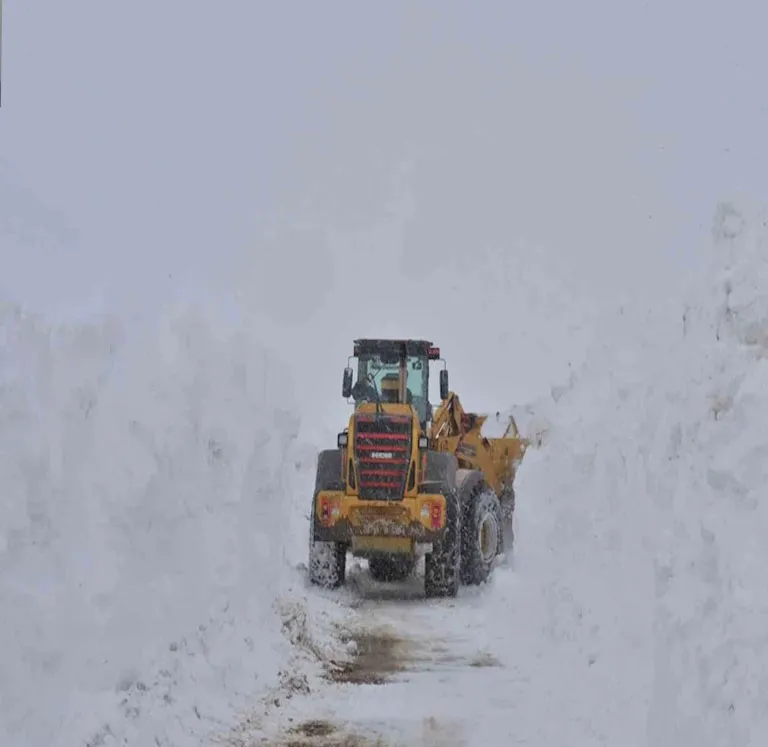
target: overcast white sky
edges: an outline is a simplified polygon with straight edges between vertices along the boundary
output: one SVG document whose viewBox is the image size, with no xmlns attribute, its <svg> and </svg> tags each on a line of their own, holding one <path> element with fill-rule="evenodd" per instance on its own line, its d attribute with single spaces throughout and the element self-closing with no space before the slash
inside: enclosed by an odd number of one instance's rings
<svg viewBox="0 0 768 747">
<path fill-rule="evenodd" d="M 512 252 L 521 240 L 538 245 L 586 296 L 618 291 L 649 296 L 671 294 L 708 234 L 716 201 L 740 189 L 761 197 L 768 173 L 765 29 L 768 13 L 760 2 L 699 0 L 542 2 L 524 5 L 507 2 L 256 2 L 243 0 L 106 3 L 100 0 L 5 0 L 2 107 L 0 115 L 0 295 L 58 314 L 87 311 L 111 304 L 159 304 L 169 297 L 229 290 L 284 328 L 315 334 L 310 321 L 350 312 L 343 291 L 346 282 L 369 286 L 361 296 L 371 302 L 371 272 L 385 264 L 419 279 L 476 251 Z M 342 327 L 329 351 L 335 357 L 386 305 L 386 294 L 378 294 L 372 311 Z M 428 297 L 415 308 L 422 322 L 438 308 Z M 408 309 L 402 302 L 393 313 L 405 325 Z"/>
</svg>

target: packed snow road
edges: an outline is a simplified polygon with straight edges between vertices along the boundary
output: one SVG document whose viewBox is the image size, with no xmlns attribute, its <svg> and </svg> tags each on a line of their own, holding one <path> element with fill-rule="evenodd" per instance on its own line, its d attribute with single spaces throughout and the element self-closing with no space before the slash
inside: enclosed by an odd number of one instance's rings
<svg viewBox="0 0 768 747">
<path fill-rule="evenodd" d="M 509 565 L 498 567 L 490 583 L 478 588 L 463 587 L 455 600 L 425 600 L 420 573 L 405 583 L 381 584 L 372 580 L 363 561 L 351 567 L 345 590 L 327 593 L 307 588 L 307 617 L 290 619 L 296 644 L 312 655 L 295 659 L 293 671 L 285 673 L 282 688 L 270 695 L 263 718 L 249 720 L 227 743 L 235 745 L 329 746 L 436 747 L 483 745 L 487 747 L 521 744 L 549 745 L 634 744 L 625 738 L 631 720 L 643 717 L 647 703 L 620 697 L 627 692 L 604 673 L 595 651 L 580 645 L 576 628 L 572 633 L 559 627 L 563 603 Z M 313 658 L 318 667 L 307 666 Z"/>
</svg>

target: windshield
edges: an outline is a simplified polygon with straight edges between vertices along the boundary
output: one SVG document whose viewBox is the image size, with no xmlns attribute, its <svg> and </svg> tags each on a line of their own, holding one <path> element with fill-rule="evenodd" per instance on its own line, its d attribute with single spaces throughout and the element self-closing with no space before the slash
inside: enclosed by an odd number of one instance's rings
<svg viewBox="0 0 768 747">
<path fill-rule="evenodd" d="M 358 364 L 358 381 L 362 381 L 370 375 L 378 393 L 383 402 L 391 401 L 387 396 L 391 390 L 386 386 L 394 379 L 399 381 L 400 369 L 400 361 L 389 356 L 382 357 L 374 354 L 360 356 Z M 417 411 L 421 422 L 426 422 L 427 414 L 428 388 L 428 360 L 426 356 L 407 356 L 405 360 L 405 366 L 407 378 L 407 403 L 413 404 Z"/>
</svg>

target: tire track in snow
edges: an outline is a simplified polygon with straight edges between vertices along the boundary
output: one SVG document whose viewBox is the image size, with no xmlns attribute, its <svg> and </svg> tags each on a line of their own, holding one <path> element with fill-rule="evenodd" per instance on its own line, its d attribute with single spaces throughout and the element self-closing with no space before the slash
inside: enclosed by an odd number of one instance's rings
<svg viewBox="0 0 768 747">
<path fill-rule="evenodd" d="M 424 599 L 422 569 L 404 583 L 380 583 L 372 580 L 364 564 L 354 560 L 349 569 L 346 588 L 340 592 L 313 592 L 340 602 L 353 614 L 350 620 L 335 625 L 336 648 L 349 654 L 342 657 L 318 655 L 322 672 L 315 687 L 309 686 L 273 712 L 270 725 L 262 724 L 262 737 L 242 744 L 264 747 L 464 747 L 475 742 L 466 729 L 473 719 L 463 716 L 450 701 L 463 693 L 488 690 L 488 671 L 504 668 L 494 649 L 478 644 L 478 626 L 482 627 L 483 606 L 473 606 L 473 595 L 482 595 L 482 590 L 462 589 L 458 599 L 432 600 Z"/>
</svg>

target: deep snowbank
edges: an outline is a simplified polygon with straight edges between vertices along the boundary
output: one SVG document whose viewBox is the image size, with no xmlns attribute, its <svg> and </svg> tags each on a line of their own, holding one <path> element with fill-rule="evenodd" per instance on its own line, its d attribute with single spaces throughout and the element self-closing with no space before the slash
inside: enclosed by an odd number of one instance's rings
<svg viewBox="0 0 768 747">
<path fill-rule="evenodd" d="M 567 684 L 569 663 L 580 688 L 549 686 L 540 694 L 568 720 L 613 743 L 667 745 L 758 745 L 768 731 L 768 595 L 766 584 L 768 508 L 762 500 L 768 475 L 766 420 L 768 416 L 768 335 L 768 237 L 761 212 L 753 208 L 737 213 L 719 212 L 715 243 L 695 274 L 686 300 L 644 312 L 629 309 L 606 320 L 583 368 L 546 403 L 541 403 L 532 422 L 545 434 L 542 451 L 530 451 L 519 473 L 517 568 L 536 601 L 525 602 L 531 627 L 542 630 L 562 656 L 559 680 Z"/>
<path fill-rule="evenodd" d="M 274 355 L 244 332 L 223 331 L 200 309 L 170 310 L 156 328 L 130 329 L 108 320 L 98 324 L 53 328 L 13 307 L 5 307 L 0 318 L 0 554 L 0 634 L 4 660 L 0 671 L 0 743 L 17 747 L 115 743 L 183 745 L 186 739 L 230 726 L 233 711 L 276 678 L 286 642 L 273 604 L 285 579 L 284 553 L 298 540 L 288 534 L 297 521 L 291 499 L 298 462 L 308 454 L 297 442 L 299 424 L 292 412 L 290 378 Z"/>
</svg>

